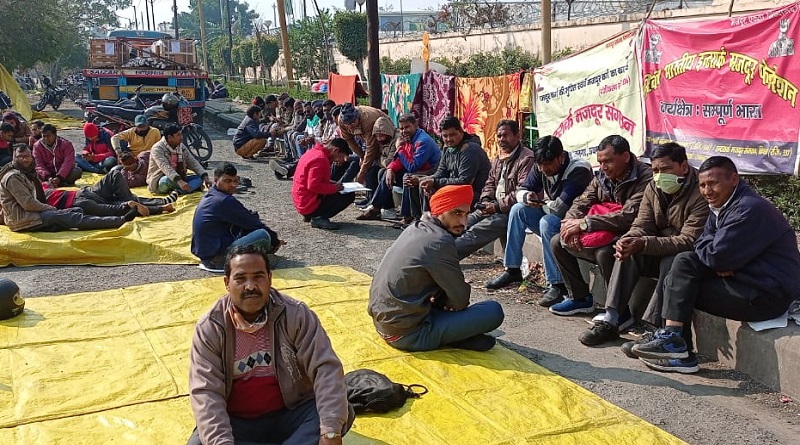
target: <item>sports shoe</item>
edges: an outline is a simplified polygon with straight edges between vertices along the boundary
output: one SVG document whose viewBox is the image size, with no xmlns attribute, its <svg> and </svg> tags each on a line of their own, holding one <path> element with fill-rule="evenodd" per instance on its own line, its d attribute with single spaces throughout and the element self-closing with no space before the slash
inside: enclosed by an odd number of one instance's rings
<svg viewBox="0 0 800 445">
<path fill-rule="evenodd" d="M 277 174 L 282 175 L 280 176 L 284 177 L 288 176 L 288 169 L 279 163 L 274 159 L 269 161 L 269 165 L 272 170 Z"/>
<path fill-rule="evenodd" d="M 224 273 L 224 269 L 222 265 L 215 264 L 209 261 L 207 262 L 201 262 L 197 267 L 202 270 L 208 271 L 208 272 L 220 274 Z"/>
<path fill-rule="evenodd" d="M 512 284 L 521 283 L 523 279 L 520 269 L 509 269 L 504 271 L 487 282 L 486 283 L 485 287 L 490 290 L 497 290 Z"/>
<path fill-rule="evenodd" d="M 383 219 L 392 220 L 396 220 L 398 219 L 398 215 L 396 210 L 394 209 L 381 209 L 381 218 Z"/>
<path fill-rule="evenodd" d="M 589 296 L 580 300 L 572 299 L 566 299 L 559 303 L 553 305 L 548 309 L 551 313 L 562 316 L 575 315 L 573 314 L 585 313 L 589 314 L 595 311 L 594 304 L 592 296 Z"/>
<path fill-rule="evenodd" d="M 647 366 L 652 369 L 663 372 L 676 372 L 686 374 L 691 374 L 699 371 L 699 365 L 695 354 L 689 353 L 688 357 L 684 358 L 666 359 L 652 359 L 640 358 L 640 360 Z"/>
<path fill-rule="evenodd" d="M 642 344 L 650 342 L 654 339 L 654 331 L 645 331 L 638 339 L 632 341 L 628 341 L 622 344 L 621 347 L 622 352 L 627 356 L 636 359 L 640 357 L 633 354 L 632 349 L 634 345 Z"/>
<path fill-rule="evenodd" d="M 658 329 L 655 334 L 654 339 L 650 342 L 634 345 L 631 350 L 633 354 L 640 358 L 657 359 L 664 359 L 687 358 L 689 354 L 686 343 L 679 332 L 673 330 L 663 329 Z"/>
<path fill-rule="evenodd" d="M 586 346 L 595 346 L 618 339 L 619 335 L 617 327 L 616 327 L 605 321 L 595 321 L 593 325 L 579 336 L 579 341 Z"/>
<path fill-rule="evenodd" d="M 549 307 L 564 300 L 564 297 L 567 293 L 566 287 L 562 282 L 557 284 L 551 285 L 538 301 L 538 305 L 545 307 Z"/>
<path fill-rule="evenodd" d="M 340 225 L 332 222 L 327 218 L 317 217 L 313 217 L 310 222 L 312 227 L 317 228 L 328 230 L 338 230 L 341 228 Z"/>
<path fill-rule="evenodd" d="M 456 348 L 483 352 L 491 349 L 496 345 L 496 340 L 494 337 L 484 334 L 480 334 L 469 338 L 448 344 L 445 346 Z"/>
<path fill-rule="evenodd" d="M 618 322 L 618 332 L 622 333 L 628 330 L 635 322 L 630 311 L 626 309 L 619 317 Z M 605 318 L 605 313 L 601 313 L 592 318 L 593 322 L 599 321 L 603 321 Z"/>
<path fill-rule="evenodd" d="M 381 220 L 381 213 L 379 209 L 372 207 L 367 207 L 367 209 L 355 218 L 357 220 L 361 221 L 376 220 Z"/>
</svg>

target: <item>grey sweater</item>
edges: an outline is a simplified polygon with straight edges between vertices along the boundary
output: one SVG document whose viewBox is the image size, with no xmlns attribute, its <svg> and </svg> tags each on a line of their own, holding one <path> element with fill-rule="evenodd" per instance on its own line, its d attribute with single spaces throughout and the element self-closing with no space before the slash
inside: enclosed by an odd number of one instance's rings
<svg viewBox="0 0 800 445">
<path fill-rule="evenodd" d="M 439 220 L 426 213 L 421 220 L 408 227 L 387 251 L 375 274 L 371 285 L 368 310 L 379 333 L 387 336 L 404 335 L 414 331 L 430 313 L 432 306 L 430 299 L 435 296 L 439 303 L 457 310 L 463 310 L 469 305 L 471 288 L 465 281 L 460 265 L 453 236 L 442 227 Z"/>
</svg>

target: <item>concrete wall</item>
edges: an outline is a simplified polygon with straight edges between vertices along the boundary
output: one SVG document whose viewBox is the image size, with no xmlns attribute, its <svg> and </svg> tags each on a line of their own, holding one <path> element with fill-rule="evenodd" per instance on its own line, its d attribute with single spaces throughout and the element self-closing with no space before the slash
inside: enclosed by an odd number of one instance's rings
<svg viewBox="0 0 800 445">
<path fill-rule="evenodd" d="M 430 35 L 430 50 L 431 58 L 445 57 L 451 59 L 459 55 L 462 59 L 477 52 L 496 52 L 508 47 L 519 46 L 531 53 L 539 54 L 541 46 L 541 34 L 540 25 L 511 27 L 500 30 L 473 31 L 467 36 L 457 33 L 447 33 Z M 556 52 L 568 48 L 578 50 L 589 47 L 615 34 L 638 26 L 645 16 L 641 14 L 554 22 L 552 32 L 552 51 Z M 730 0 L 717 0 L 710 6 L 702 8 L 661 11 L 653 14 L 650 19 L 676 19 L 685 20 L 727 16 Z M 422 49 L 421 36 L 411 37 L 381 39 L 380 44 L 380 55 L 395 59 L 420 57 Z M 734 15 L 792 3 L 796 0 L 737 0 L 734 5 Z M 340 74 L 356 74 L 355 65 L 345 59 L 339 64 Z"/>
</svg>

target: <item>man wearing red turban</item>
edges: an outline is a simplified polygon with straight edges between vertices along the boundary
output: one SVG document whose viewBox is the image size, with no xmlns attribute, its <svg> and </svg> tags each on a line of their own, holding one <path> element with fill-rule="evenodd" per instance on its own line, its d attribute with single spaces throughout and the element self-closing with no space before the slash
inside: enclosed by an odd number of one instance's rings
<svg viewBox="0 0 800 445">
<path fill-rule="evenodd" d="M 502 306 L 493 300 L 469 305 L 471 286 L 466 283 L 460 266 L 454 238 L 463 234 L 473 197 L 473 188 L 469 185 L 448 185 L 439 189 L 430 199 L 430 212 L 423 215 L 421 219 L 407 228 L 387 251 L 372 281 L 368 311 L 378 332 L 390 346 L 403 350 L 414 351 L 432 350 L 443 346 L 482 351 L 490 350 L 495 345 L 495 338 L 485 334 L 500 326 L 504 317 Z"/>
</svg>

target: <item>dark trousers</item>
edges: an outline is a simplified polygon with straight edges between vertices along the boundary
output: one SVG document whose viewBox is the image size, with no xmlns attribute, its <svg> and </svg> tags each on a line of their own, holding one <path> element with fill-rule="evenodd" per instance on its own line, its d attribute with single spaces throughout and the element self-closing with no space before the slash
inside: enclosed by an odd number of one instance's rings
<svg viewBox="0 0 800 445">
<path fill-rule="evenodd" d="M 318 445 L 320 438 L 320 421 L 316 406 L 315 398 L 303 403 L 294 409 L 284 409 L 252 419 L 246 419 L 230 416 L 230 422 L 233 433 L 235 445 L 271 445 L 275 444 L 298 445 Z M 345 435 L 351 427 L 355 417 L 353 408 L 348 405 L 348 419 L 340 434 Z M 198 431 L 195 429 L 188 441 L 187 445 L 203 445 L 199 438 Z"/>
<path fill-rule="evenodd" d="M 683 322 L 683 336 L 689 347 L 689 351 L 693 349 L 691 329 L 692 316 L 695 309 L 728 319 L 739 321 L 763 321 L 775 318 L 786 312 L 795 295 L 785 297 L 780 295 L 777 290 L 768 294 L 749 285 L 737 282 L 735 274 L 730 277 L 721 277 L 712 269 L 702 263 L 694 251 L 678 253 L 675 258 L 671 269 L 664 282 L 664 302 L 662 310 L 662 319 Z"/>
<path fill-rule="evenodd" d="M 360 167 L 360 158 L 354 154 L 349 156 L 345 162 L 341 164 L 331 164 L 331 180 L 344 183 L 345 182 L 353 182 L 358 174 Z"/>
<path fill-rule="evenodd" d="M 121 216 L 93 216 L 85 215 L 82 209 L 76 208 L 62 210 L 49 210 L 39 213 L 43 223 L 23 230 L 23 231 L 36 232 L 53 232 L 73 229 L 84 230 L 113 229 L 121 227 L 125 223 L 125 219 Z"/>
<path fill-rule="evenodd" d="M 330 218 L 340 213 L 354 202 L 355 198 L 355 193 L 339 194 L 341 193 L 333 193 L 335 194 L 322 196 L 322 199 L 319 206 L 315 211 L 308 215 L 303 215 L 312 218 L 318 217 L 323 218 Z"/>
<path fill-rule="evenodd" d="M 408 187 L 404 185 L 403 190 L 400 215 L 404 217 L 418 219 L 420 218 L 422 214 L 424 194 L 421 192 L 420 187 Z M 424 171 L 419 171 L 412 173 L 405 173 L 404 177 L 409 176 L 415 176 L 421 178 L 433 174 L 435 169 Z"/>
<path fill-rule="evenodd" d="M 455 242 L 459 259 L 465 258 L 490 243 L 499 238 L 504 246 L 505 244 L 509 218 L 507 214 L 499 213 L 488 215 L 483 215 L 479 210 L 469 214 L 467 222 L 467 229 L 460 237 L 456 238 Z"/>
<path fill-rule="evenodd" d="M 663 291 L 664 281 L 671 268 L 675 256 L 671 255 L 663 257 L 640 254 L 635 254 L 622 261 L 614 261 L 612 272 L 608 284 L 605 306 L 615 309 L 621 314 L 627 308 L 635 287 L 641 276 L 658 279 L 657 284 L 643 318 L 655 326 L 660 327 L 662 323 L 660 315 L 660 309 L 663 303 Z"/>
<path fill-rule="evenodd" d="M 112 170 L 101 178 L 97 183 L 89 187 L 84 187 L 79 195 L 103 204 L 112 204 L 130 201 L 134 201 L 147 206 L 162 206 L 166 204 L 165 198 L 145 198 L 137 196 L 131 191 L 127 181 L 120 170 Z"/>
<path fill-rule="evenodd" d="M 98 216 L 123 216 L 132 209 L 127 204 L 102 204 L 90 199 L 87 199 L 82 196 L 78 196 L 73 202 L 73 206 L 82 209 L 84 214 Z"/>
<path fill-rule="evenodd" d="M 590 295 L 590 289 L 588 284 L 584 279 L 579 266 L 578 259 L 582 259 L 587 260 L 599 266 L 601 274 L 606 284 L 609 282 L 614 264 L 615 260 L 614 256 L 614 250 L 612 245 L 608 245 L 597 248 L 583 248 L 578 251 L 568 249 L 562 245 L 560 235 L 558 234 L 550 240 L 551 248 L 565 284 L 571 298 L 580 300 Z"/>
<path fill-rule="evenodd" d="M 387 186 L 385 179 L 386 173 L 386 169 L 381 169 L 378 175 L 377 187 L 375 188 L 371 198 L 370 203 L 375 209 L 394 209 L 395 207 L 393 193 L 393 187 L 395 186 L 402 187 L 402 172 L 395 175 L 395 179 L 393 184 Z"/>
</svg>

